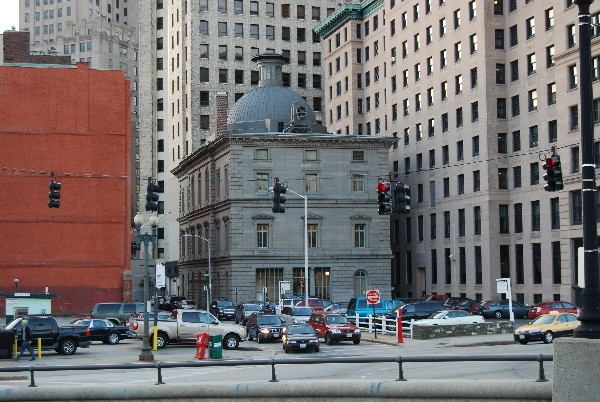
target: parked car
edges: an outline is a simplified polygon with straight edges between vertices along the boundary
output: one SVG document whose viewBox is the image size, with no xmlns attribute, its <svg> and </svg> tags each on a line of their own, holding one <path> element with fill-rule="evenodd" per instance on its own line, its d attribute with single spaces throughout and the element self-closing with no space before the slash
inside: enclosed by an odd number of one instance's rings
<svg viewBox="0 0 600 402">
<path fill-rule="evenodd" d="M 335 303 L 323 309 L 323 312 L 336 313 L 346 315 L 347 308 L 342 306 L 341 304 Z"/>
<path fill-rule="evenodd" d="M 476 313 L 488 318 L 494 318 L 498 319 L 510 317 L 509 310 L 509 300 L 497 300 L 495 301 L 485 301 L 480 304 Z M 523 304 L 517 301 L 512 301 L 512 305 L 513 313 L 515 318 L 526 318 L 529 311 L 529 306 Z"/>
<path fill-rule="evenodd" d="M 331 346 L 334 342 L 347 341 L 353 341 L 354 344 L 359 344 L 361 339 L 361 333 L 359 328 L 348 320 L 347 317 L 341 314 L 317 312 L 312 314 L 308 322 L 314 329 L 319 338 L 324 338 L 327 344 Z"/>
<path fill-rule="evenodd" d="M 448 309 L 452 309 L 460 303 L 466 299 L 463 297 L 450 297 L 443 302 L 444 306 Z"/>
<path fill-rule="evenodd" d="M 203 332 L 214 334 L 221 334 L 223 337 L 223 349 L 237 349 L 240 343 L 246 339 L 246 333 L 244 327 L 230 323 L 221 322 L 213 315 L 203 310 L 189 310 L 177 309 L 175 319 L 157 320 L 157 336 L 156 338 L 158 350 L 164 348 L 169 344 L 174 343 L 185 343 L 195 345 L 197 334 Z M 145 325 L 144 320 L 136 320 L 133 324 L 133 330 L 136 337 L 143 337 Z M 151 339 L 155 335 L 151 332 Z"/>
<path fill-rule="evenodd" d="M 263 315 L 265 314 L 253 313 L 248 319 L 246 323 L 246 331 L 248 340 L 256 339 L 258 343 L 270 340 L 277 340 L 281 339 L 282 331 L 284 327 L 283 323 L 280 317 L 276 315 Z"/>
<path fill-rule="evenodd" d="M 282 347 L 286 354 L 292 351 L 304 351 L 302 350 L 319 352 L 320 348 L 319 341 L 315 332 L 312 326 L 307 324 L 291 324 L 284 328 L 282 335 Z"/>
<path fill-rule="evenodd" d="M 579 315 L 582 310 L 581 308 L 571 303 L 563 301 L 553 301 L 549 302 L 546 302 L 530 307 L 527 317 L 531 319 L 535 318 L 541 315 L 546 314 L 553 312 L 569 313 L 573 313 Z"/>
<path fill-rule="evenodd" d="M 192 300 L 182 300 L 180 303 L 180 307 L 178 308 L 186 310 L 189 309 L 196 309 L 197 307 L 196 302 Z"/>
<path fill-rule="evenodd" d="M 161 309 L 167 311 L 171 311 L 179 307 L 181 300 L 185 300 L 187 298 L 183 296 L 169 296 L 163 299 L 162 306 L 161 307 L 160 300 L 159 298 L 159 309 Z"/>
<path fill-rule="evenodd" d="M 574 329 L 578 327 L 580 323 L 576 314 L 572 313 L 553 313 L 551 314 L 545 314 L 538 317 L 532 322 L 527 325 L 517 328 L 514 333 L 514 340 L 524 345 L 529 342 L 542 341 L 545 343 L 552 343 L 555 337 L 572 336 Z"/>
<path fill-rule="evenodd" d="M 73 323 L 75 325 L 81 325 L 89 328 L 91 341 L 100 341 L 106 344 L 112 344 L 110 345 L 118 344 L 121 340 L 129 338 L 128 334 L 129 328 L 128 326 L 118 326 L 107 320 L 103 319 L 93 319 L 87 318 L 85 319 L 78 320 Z"/>
<path fill-rule="evenodd" d="M 218 299 L 220 300 L 215 300 L 211 303 L 210 308 L 210 313 L 217 317 L 220 320 L 231 319 L 232 321 L 235 317 L 235 313 L 236 307 L 234 303 L 230 300 L 224 299 Z"/>
<path fill-rule="evenodd" d="M 401 319 L 404 321 L 416 320 L 420 320 L 425 319 L 431 316 L 432 314 L 446 309 L 442 303 L 434 301 L 422 301 L 424 302 L 413 303 L 404 305 L 398 308 L 401 310 Z M 385 315 L 387 319 L 395 319 L 398 313 L 394 312 L 386 314 Z"/>
<path fill-rule="evenodd" d="M 97 303 L 93 308 L 91 315 L 92 318 L 107 319 L 113 322 L 121 325 L 125 323 L 129 318 L 131 316 L 144 311 L 144 303 L 107 302 L 109 303 Z"/>
<path fill-rule="evenodd" d="M 370 316 L 377 316 L 391 312 L 388 309 L 389 307 L 386 302 L 386 300 L 380 300 L 380 302 L 375 304 L 369 304 L 365 297 L 359 297 L 357 298 L 352 298 L 349 303 L 347 309 L 346 315 L 351 322 L 355 322 L 357 315 L 362 318 Z"/>
<path fill-rule="evenodd" d="M 249 317 L 254 313 L 261 311 L 261 307 L 257 304 L 249 303 L 239 304 L 236 308 L 235 313 L 234 320 L 236 324 L 240 323 L 244 326 Z"/>
<path fill-rule="evenodd" d="M 308 322 L 313 312 L 312 308 L 308 307 L 288 307 L 283 308 L 280 316 L 284 323 L 287 325 L 291 324 L 304 323 Z"/>
<path fill-rule="evenodd" d="M 8 333 L 10 337 L 15 336 L 21 328 L 21 320 L 25 318 L 29 321 L 28 325 L 31 329 L 31 338 L 36 343 L 38 338 L 41 338 L 41 346 L 43 350 L 53 350 L 64 355 L 71 355 L 75 353 L 78 347 L 87 348 L 91 345 L 90 331 L 86 326 L 80 325 L 71 325 L 59 326 L 54 317 L 48 316 L 32 316 L 28 317 L 19 317 L 10 322 L 1 332 Z M 22 341 L 18 340 L 18 346 L 21 346 Z"/>
<path fill-rule="evenodd" d="M 432 314 L 429 318 L 420 320 L 414 324 L 417 325 L 427 325 L 429 326 L 442 325 L 476 324 L 485 323 L 485 319 L 483 316 L 473 315 L 465 311 L 459 310 L 443 310 Z"/>
<path fill-rule="evenodd" d="M 321 310 L 321 311 L 332 304 L 330 301 L 324 299 L 316 298 L 309 298 L 308 301 L 308 306 L 312 308 L 314 311 L 318 311 Z M 302 307 L 306 306 L 305 299 L 301 299 L 295 306 Z"/>
<path fill-rule="evenodd" d="M 477 311 L 478 307 L 482 302 L 482 301 L 467 299 L 465 300 L 464 300 L 454 307 L 455 310 L 459 310 L 466 311 L 470 313 L 475 313 L 473 312 Z"/>
</svg>

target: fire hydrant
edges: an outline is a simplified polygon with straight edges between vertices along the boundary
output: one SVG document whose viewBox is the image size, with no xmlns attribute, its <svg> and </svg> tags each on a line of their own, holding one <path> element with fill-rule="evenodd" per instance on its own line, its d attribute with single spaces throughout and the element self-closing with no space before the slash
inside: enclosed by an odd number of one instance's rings
<svg viewBox="0 0 600 402">
<path fill-rule="evenodd" d="M 205 357 L 207 347 L 208 349 L 209 344 L 210 334 L 206 333 L 198 333 L 196 337 L 196 341 L 197 351 L 195 357 L 195 358 L 200 359 L 204 359 Z"/>
</svg>

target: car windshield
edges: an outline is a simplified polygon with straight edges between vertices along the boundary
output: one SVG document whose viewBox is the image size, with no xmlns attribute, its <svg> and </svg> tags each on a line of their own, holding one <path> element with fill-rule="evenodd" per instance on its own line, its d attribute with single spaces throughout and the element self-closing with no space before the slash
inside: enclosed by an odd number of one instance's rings
<svg viewBox="0 0 600 402">
<path fill-rule="evenodd" d="M 234 303 L 231 301 L 218 301 L 217 304 L 218 307 L 234 307 Z"/>
<path fill-rule="evenodd" d="M 307 325 L 303 326 L 289 326 L 286 332 L 290 335 L 298 335 L 302 334 L 307 335 L 313 335 L 315 334 L 314 330 L 311 326 Z"/>
<path fill-rule="evenodd" d="M 347 318 L 346 317 L 341 315 L 337 316 L 338 315 L 335 315 L 331 316 L 326 316 L 325 319 L 326 323 L 329 324 L 346 324 L 349 322 Z"/>
<path fill-rule="evenodd" d="M 440 319 L 444 317 L 445 313 L 443 312 L 437 312 L 432 314 L 431 313 L 430 319 Z"/>
<path fill-rule="evenodd" d="M 313 307 L 314 306 L 321 306 L 326 307 L 331 305 L 331 302 L 330 302 L 326 300 L 316 300 L 312 302 Z"/>
<path fill-rule="evenodd" d="M 312 309 L 310 308 L 302 307 L 298 307 L 293 309 L 293 315 L 298 316 L 310 316 L 312 313 Z"/>
<path fill-rule="evenodd" d="M 259 305 L 253 304 L 246 304 L 244 307 L 245 310 L 250 311 L 257 311 L 261 310 L 261 307 Z"/>
<path fill-rule="evenodd" d="M 282 325 L 282 323 L 280 318 L 276 316 L 260 316 L 258 319 L 258 325 Z"/>
<path fill-rule="evenodd" d="M 533 321 L 532 324 L 549 324 L 553 322 L 556 318 L 556 316 L 550 315 L 543 315 L 541 316 L 540 316 Z"/>
</svg>

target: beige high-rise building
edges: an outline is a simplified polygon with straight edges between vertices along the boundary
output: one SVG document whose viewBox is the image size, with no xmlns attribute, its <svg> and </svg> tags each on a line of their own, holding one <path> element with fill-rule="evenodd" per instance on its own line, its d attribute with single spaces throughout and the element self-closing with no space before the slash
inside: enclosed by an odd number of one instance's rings
<svg viewBox="0 0 600 402">
<path fill-rule="evenodd" d="M 582 211 L 580 157 L 577 8 L 573 0 L 402 0 L 367 0 L 358 5 L 343 5 L 316 29 L 322 37 L 325 74 L 324 123 L 331 132 L 397 137 L 398 143 L 391 152 L 391 172 L 398 172 L 398 180 L 411 186 L 411 213 L 390 215 L 390 226 L 393 252 L 392 275 L 395 295 L 413 297 L 436 292 L 478 299 L 498 299 L 496 278 L 511 277 L 513 299 L 530 304 L 553 299 L 580 302 L 578 282 L 578 248 L 582 246 Z M 561 157 L 565 189 L 554 192 L 544 192 L 544 159 L 554 151 Z M 594 87 L 596 94 L 600 69 L 600 31 L 595 26 L 592 44 Z M 600 98 L 594 101 L 594 123 L 600 123 Z M 599 23 L 600 2 L 591 5 L 594 23 Z M 600 142 L 596 142 L 596 155 L 600 155 Z M 377 191 L 374 179 L 371 191 Z"/>
</svg>

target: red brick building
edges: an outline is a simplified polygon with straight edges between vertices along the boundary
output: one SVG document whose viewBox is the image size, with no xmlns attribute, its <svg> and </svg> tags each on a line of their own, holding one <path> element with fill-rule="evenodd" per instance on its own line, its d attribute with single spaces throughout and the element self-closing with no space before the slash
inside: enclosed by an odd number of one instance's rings
<svg viewBox="0 0 600 402">
<path fill-rule="evenodd" d="M 3 190 L 0 218 L 0 291 L 11 292 L 15 290 L 14 279 L 19 278 L 19 292 L 42 293 L 47 288 L 58 296 L 52 303 L 52 314 L 89 313 L 96 302 L 126 300 L 131 293 L 130 267 L 130 86 L 122 71 L 107 71 L 91 70 L 85 62 L 73 66 L 59 66 L 52 61 L 52 68 L 41 67 L 39 59 L 30 64 L 21 59 L 11 61 L 17 65 L 0 66 L 0 186 Z M 60 208 L 48 208 L 48 194 L 51 172 L 62 185 Z M 4 300 L 0 300 L 0 316 L 4 313 Z"/>
</svg>

